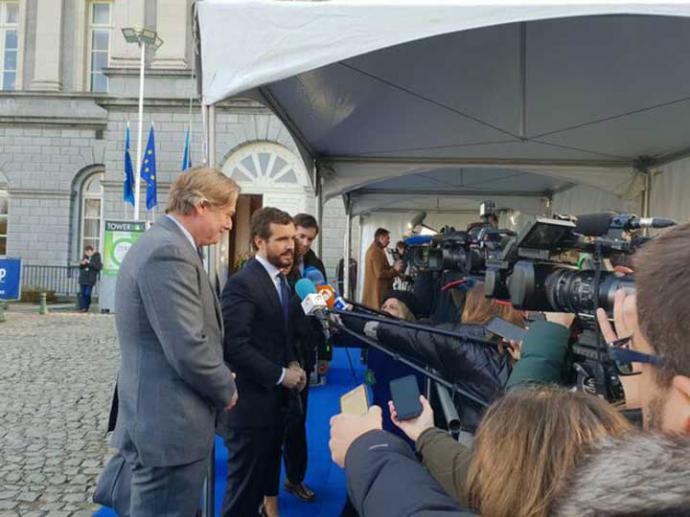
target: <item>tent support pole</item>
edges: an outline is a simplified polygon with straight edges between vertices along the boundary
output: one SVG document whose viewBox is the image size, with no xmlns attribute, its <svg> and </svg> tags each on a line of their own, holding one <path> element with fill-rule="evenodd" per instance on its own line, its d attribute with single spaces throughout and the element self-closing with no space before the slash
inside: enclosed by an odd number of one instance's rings
<svg viewBox="0 0 690 517">
<path fill-rule="evenodd" d="M 204 150 L 203 148 L 204 162 L 211 167 L 215 165 L 215 106 L 202 105 L 202 122 L 204 134 Z M 207 470 L 207 475 L 204 484 L 202 503 L 202 517 L 213 517 L 215 514 L 215 443 L 213 443 L 211 449 Z M 211 284 L 215 287 L 214 283 L 218 277 L 216 269 L 217 261 L 215 255 L 217 253 L 216 246 L 207 247 L 208 252 L 205 266 L 210 278 Z"/>
<path fill-rule="evenodd" d="M 315 192 L 315 217 L 320 230 L 323 230 L 322 218 L 323 220 L 323 197 L 321 177 L 318 167 L 314 163 L 313 168 L 313 181 Z M 322 231 L 318 232 L 316 246 L 316 252 L 319 257 L 322 257 L 323 246 L 322 245 L 323 240 L 322 235 Z"/>
<path fill-rule="evenodd" d="M 351 239 L 352 221 L 350 195 L 346 195 L 344 198 L 345 202 L 345 212 L 346 212 L 344 244 L 343 267 L 343 292 L 339 294 L 345 298 L 352 299 L 350 292 L 350 272 L 349 261 L 351 249 Z"/>
</svg>

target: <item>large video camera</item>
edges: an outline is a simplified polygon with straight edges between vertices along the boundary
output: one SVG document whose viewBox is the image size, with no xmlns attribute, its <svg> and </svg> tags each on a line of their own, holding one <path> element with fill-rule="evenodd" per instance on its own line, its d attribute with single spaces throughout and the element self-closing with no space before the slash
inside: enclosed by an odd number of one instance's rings
<svg viewBox="0 0 690 517">
<path fill-rule="evenodd" d="M 599 307 L 610 313 L 613 309 L 614 295 L 619 288 L 634 294 L 635 286 L 632 276 L 620 277 L 604 268 L 604 260 L 617 255 L 631 255 L 646 239 L 632 238 L 629 232 L 642 228 L 663 228 L 675 224 L 673 220 L 656 218 L 639 218 L 630 214 L 619 215 L 604 213 L 579 216 L 577 220 L 536 218 L 521 229 L 516 236 L 505 243 L 499 256 L 495 256 L 487 265 L 485 280 L 485 292 L 488 297 L 507 300 L 517 309 L 574 313 L 578 315 L 577 325 L 579 333 L 576 342 L 572 343 L 574 382 L 581 389 L 602 395 L 612 402 L 623 399 L 623 392 L 615 362 L 610 356 L 596 325 L 594 314 Z M 581 258 L 585 254 L 589 255 L 589 264 L 584 267 L 574 264 L 572 258 Z"/>
<path fill-rule="evenodd" d="M 406 254 L 407 260 L 420 271 L 430 271 L 434 272 L 451 271 L 473 276 L 485 274 L 486 263 L 499 257 L 505 239 L 516 235 L 509 230 L 496 228 L 497 219 L 495 211 L 495 204 L 491 201 L 485 201 L 480 204 L 480 221 L 472 224 L 465 231 L 456 229 L 451 226 L 445 226 L 434 236 L 423 235 L 415 236 L 407 239 L 408 248 Z"/>
<path fill-rule="evenodd" d="M 631 214 L 618 215 L 603 213 L 578 216 L 577 221 L 537 217 L 521 229 L 515 237 L 504 243 L 499 255 L 495 253 L 487 263 L 485 279 L 485 290 L 488 297 L 509 300 L 514 307 L 523 310 L 546 311 L 592 314 L 599 307 L 612 311 L 614 293 L 620 289 L 634 293 L 634 280 L 630 277 L 620 278 L 610 271 L 604 271 L 603 260 L 612 256 L 631 254 L 643 243 L 645 239 L 630 239 L 626 232 L 646 227 L 662 228 L 675 224 L 672 220 L 655 218 L 639 218 Z M 584 253 L 591 254 L 591 265 L 582 269 L 566 259 Z"/>
</svg>

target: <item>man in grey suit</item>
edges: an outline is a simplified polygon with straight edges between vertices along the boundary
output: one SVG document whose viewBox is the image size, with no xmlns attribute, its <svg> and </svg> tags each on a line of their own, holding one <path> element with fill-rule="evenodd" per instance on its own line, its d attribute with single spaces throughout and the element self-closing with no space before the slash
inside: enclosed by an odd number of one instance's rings
<svg viewBox="0 0 690 517">
<path fill-rule="evenodd" d="M 214 168 L 195 168 L 181 174 L 173 183 L 166 212 L 129 250 L 119 269 L 115 299 L 117 331 L 121 350 L 121 363 L 118 378 L 118 417 L 111 444 L 120 450 L 102 473 L 97 492 L 112 494 L 112 505 L 120 515 L 145 516 L 194 516 L 197 511 L 212 446 L 217 412 L 231 409 L 238 399 L 232 372 L 223 361 L 223 325 L 220 307 L 198 252 L 199 247 L 217 243 L 223 233 L 230 230 L 239 190 L 237 184 Z"/>
</svg>

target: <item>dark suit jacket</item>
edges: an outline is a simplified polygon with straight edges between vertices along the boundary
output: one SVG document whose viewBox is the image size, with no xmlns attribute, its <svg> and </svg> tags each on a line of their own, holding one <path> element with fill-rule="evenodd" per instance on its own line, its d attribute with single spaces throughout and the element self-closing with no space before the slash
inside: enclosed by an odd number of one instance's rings
<svg viewBox="0 0 690 517">
<path fill-rule="evenodd" d="M 102 263 L 100 254 L 98 252 L 94 252 L 90 258 L 85 255 L 81 259 L 88 259 L 89 263 L 85 265 L 80 264 L 79 283 L 81 285 L 95 285 L 97 281 L 99 273 L 102 268 Z"/>
<path fill-rule="evenodd" d="M 162 217 L 129 250 L 119 270 L 115 298 L 116 315 L 115 319 L 121 352 L 121 363 L 118 378 L 119 413 L 112 444 L 124 454 L 133 449 L 146 467 L 163 467 L 186 464 L 208 457 L 213 439 L 216 413 L 228 404 L 235 390 L 235 385 L 230 371 L 224 363 L 222 350 L 223 330 L 219 304 L 197 252 L 176 224 L 166 217 Z"/>
<path fill-rule="evenodd" d="M 223 435 L 226 428 L 266 427 L 282 425 L 288 393 L 284 387 L 276 384 L 282 373 L 282 368 L 297 359 L 292 345 L 290 322 L 285 320 L 277 291 L 265 268 L 255 259 L 251 259 L 242 270 L 230 277 L 221 296 L 222 313 L 225 327 L 224 354 L 225 360 L 235 374 L 239 398 L 237 405 L 232 411 L 222 414 L 219 423 L 218 432 Z"/>
</svg>

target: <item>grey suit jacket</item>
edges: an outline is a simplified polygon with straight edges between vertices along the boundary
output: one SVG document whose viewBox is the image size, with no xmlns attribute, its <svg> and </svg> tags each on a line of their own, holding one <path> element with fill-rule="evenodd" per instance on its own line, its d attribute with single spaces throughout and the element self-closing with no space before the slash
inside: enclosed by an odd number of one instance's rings
<svg viewBox="0 0 690 517">
<path fill-rule="evenodd" d="M 236 389 L 231 372 L 223 361 L 223 326 L 219 303 L 197 252 L 178 226 L 167 217 L 162 217 L 129 250 L 119 269 L 115 297 L 116 323 L 121 352 L 121 363 L 118 380 L 119 414 L 112 442 L 126 457 L 131 451 L 142 464 L 148 467 L 172 466 L 190 463 L 208 456 L 214 435 L 215 413 L 227 405 Z"/>
</svg>

